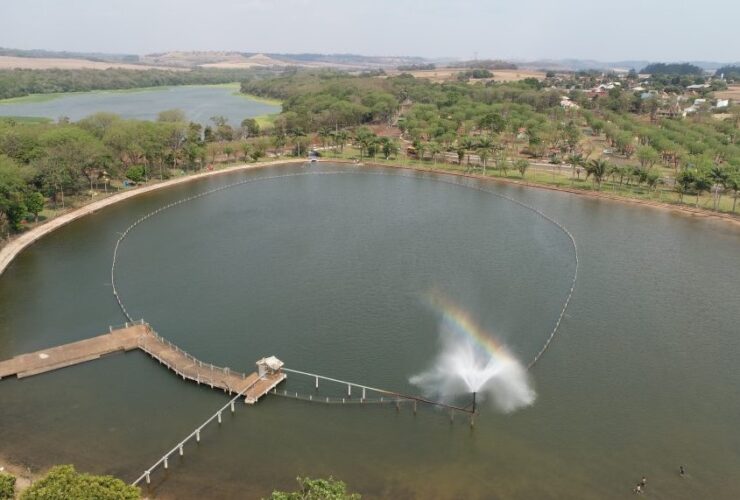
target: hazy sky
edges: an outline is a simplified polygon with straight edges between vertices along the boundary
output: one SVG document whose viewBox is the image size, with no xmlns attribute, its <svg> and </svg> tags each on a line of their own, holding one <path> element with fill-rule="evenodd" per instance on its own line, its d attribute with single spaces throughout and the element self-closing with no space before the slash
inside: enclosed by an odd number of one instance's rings
<svg viewBox="0 0 740 500">
<path fill-rule="evenodd" d="M 587 58 L 608 61 L 623 59 L 740 61 L 740 0 L 622 0 L 618 1 L 598 0 L 0 0 L 0 46 L 15 48 L 135 53 L 139 54 L 172 50 L 235 50 L 249 52 L 284 52 L 355 53 L 369 55 L 415 55 L 434 57 L 485 58 Z"/>
</svg>

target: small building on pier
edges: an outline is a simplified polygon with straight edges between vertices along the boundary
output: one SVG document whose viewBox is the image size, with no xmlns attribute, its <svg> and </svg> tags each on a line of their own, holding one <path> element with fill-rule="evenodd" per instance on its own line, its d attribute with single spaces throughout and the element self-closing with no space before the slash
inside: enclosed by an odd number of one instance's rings
<svg viewBox="0 0 740 500">
<path fill-rule="evenodd" d="M 285 364 L 275 356 L 270 356 L 261 359 L 256 362 L 258 369 L 258 374 L 260 378 L 271 375 L 277 374 L 282 372 L 282 368 Z"/>
</svg>

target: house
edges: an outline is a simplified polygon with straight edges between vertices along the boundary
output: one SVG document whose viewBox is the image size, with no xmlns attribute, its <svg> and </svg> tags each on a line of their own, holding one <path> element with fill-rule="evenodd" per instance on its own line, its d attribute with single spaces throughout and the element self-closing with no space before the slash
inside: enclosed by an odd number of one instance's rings
<svg viewBox="0 0 740 500">
<path fill-rule="evenodd" d="M 579 105 L 573 102 L 572 102 L 570 98 L 566 96 L 562 96 L 560 103 L 560 106 L 566 109 L 579 109 L 580 107 Z"/>
</svg>

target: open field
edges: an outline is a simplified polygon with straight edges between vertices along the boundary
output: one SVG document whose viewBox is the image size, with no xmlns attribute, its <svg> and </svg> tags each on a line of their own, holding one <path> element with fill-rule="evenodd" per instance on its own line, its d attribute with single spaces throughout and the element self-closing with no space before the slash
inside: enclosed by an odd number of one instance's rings
<svg viewBox="0 0 740 500">
<path fill-rule="evenodd" d="M 385 72 L 390 76 L 395 76 L 402 73 L 407 73 L 412 75 L 417 78 L 426 78 L 435 83 L 447 81 L 455 79 L 458 73 L 470 70 L 472 68 L 439 68 L 432 70 L 424 70 L 403 72 L 396 70 L 390 70 Z M 541 79 L 545 77 L 545 73 L 540 71 L 517 69 L 502 69 L 498 70 L 491 70 L 494 75 L 493 81 L 504 82 L 518 81 L 531 77 Z"/>
<path fill-rule="evenodd" d="M 35 58 L 4 56 L 0 56 L 0 69 L 98 69 L 102 70 L 111 68 L 122 69 L 145 70 L 154 69 L 179 70 L 176 68 L 119 63 L 96 61 L 82 59 L 62 58 Z"/>
<path fill-rule="evenodd" d="M 726 99 L 732 99 L 735 101 L 740 101 L 740 85 L 730 85 L 727 90 L 721 91 L 716 91 L 715 94 L 716 97 Z"/>
</svg>

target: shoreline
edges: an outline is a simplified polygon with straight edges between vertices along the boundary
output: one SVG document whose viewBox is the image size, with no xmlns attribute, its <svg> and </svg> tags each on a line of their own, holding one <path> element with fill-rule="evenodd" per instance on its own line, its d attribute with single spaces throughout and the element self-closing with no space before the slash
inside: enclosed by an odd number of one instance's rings
<svg viewBox="0 0 740 500">
<path fill-rule="evenodd" d="M 0 277 L 15 257 L 26 248 L 53 231 L 73 221 L 124 200 L 146 193 L 200 179 L 234 172 L 284 164 L 303 163 L 307 160 L 302 159 L 285 159 L 253 164 L 240 164 L 209 172 L 202 172 L 197 174 L 189 175 L 118 193 L 80 207 L 49 220 L 18 236 L 11 240 L 0 249 Z"/>
<path fill-rule="evenodd" d="M 14 238 L 0 249 L 0 276 L 19 253 L 42 237 L 73 221 L 116 203 L 142 194 L 204 178 L 234 172 L 284 164 L 304 163 L 306 159 L 284 158 L 263 163 L 247 164 L 240 164 L 209 172 L 203 172 L 173 179 L 115 194 L 75 209 L 52 219 Z M 501 183 L 523 187 L 550 190 L 598 199 L 638 205 L 658 209 L 671 211 L 689 217 L 698 217 L 723 221 L 740 227 L 740 217 L 699 208 L 671 204 L 663 202 L 628 198 L 597 191 L 587 191 L 563 187 L 529 183 L 517 180 L 483 176 L 482 175 L 407 165 L 366 162 L 358 164 L 351 160 L 326 158 L 321 160 L 323 162 L 396 169 L 441 174 Z"/>
<path fill-rule="evenodd" d="M 410 165 L 386 164 L 374 162 L 361 162 L 358 166 L 371 166 L 449 175 L 485 181 L 496 182 L 528 188 L 535 188 L 566 193 L 598 199 L 630 204 L 635 204 L 657 209 L 672 211 L 687 217 L 698 217 L 723 221 L 740 227 L 740 214 L 736 215 L 683 205 L 674 204 L 658 201 L 631 198 L 610 194 L 608 192 L 583 190 L 537 183 L 529 183 L 524 180 L 485 176 L 478 174 L 451 171 L 440 168 L 436 169 Z M 338 163 L 358 165 L 351 160 L 341 159 L 328 159 L 324 161 Z"/>
</svg>

